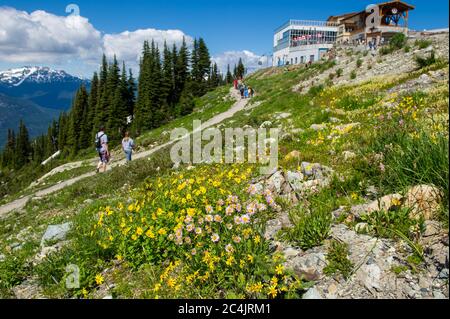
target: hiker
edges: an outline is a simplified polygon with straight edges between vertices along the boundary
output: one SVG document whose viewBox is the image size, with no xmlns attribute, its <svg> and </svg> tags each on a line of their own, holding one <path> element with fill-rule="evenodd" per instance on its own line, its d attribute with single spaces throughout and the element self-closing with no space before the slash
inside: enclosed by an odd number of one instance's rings
<svg viewBox="0 0 450 319">
<path fill-rule="evenodd" d="M 249 96 L 249 91 L 247 85 L 244 85 L 244 98 L 246 98 L 246 100 Z"/>
<path fill-rule="evenodd" d="M 106 170 L 107 164 L 109 161 L 110 155 L 108 147 L 108 138 L 105 132 L 105 130 L 104 126 L 101 126 L 98 133 L 96 134 L 95 143 L 96 145 L 96 149 L 99 155 L 100 160 L 97 166 L 96 172 L 98 173 L 102 167 L 103 172 L 107 171 Z"/>
<path fill-rule="evenodd" d="M 250 85 L 248 88 L 248 93 L 250 98 L 253 98 L 254 94 L 254 91 L 252 87 Z"/>
<path fill-rule="evenodd" d="M 237 90 L 238 88 L 238 80 L 236 79 L 234 79 L 233 84 L 235 89 Z"/>
<path fill-rule="evenodd" d="M 132 152 L 135 146 L 134 143 L 133 139 L 130 138 L 129 133 L 127 130 L 124 135 L 124 137 L 122 141 L 122 148 L 124 152 L 126 157 L 126 161 L 129 162 L 132 160 Z"/>
<path fill-rule="evenodd" d="M 241 99 L 245 98 L 244 97 L 244 85 L 241 83 L 239 87 L 240 95 L 241 95 Z"/>
</svg>

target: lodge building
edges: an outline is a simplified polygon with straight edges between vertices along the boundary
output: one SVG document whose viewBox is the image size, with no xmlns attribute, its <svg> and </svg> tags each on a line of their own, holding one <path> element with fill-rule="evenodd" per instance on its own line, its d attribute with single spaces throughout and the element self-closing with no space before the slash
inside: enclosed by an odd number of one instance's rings
<svg viewBox="0 0 450 319">
<path fill-rule="evenodd" d="M 331 16 L 325 21 L 297 20 L 290 20 L 275 30 L 274 39 L 273 66 L 280 66 L 292 64 L 299 64 L 313 62 L 320 59 L 337 43 L 347 43 L 351 44 L 360 43 L 368 43 L 370 42 L 379 44 L 388 41 L 395 33 L 401 33 L 408 34 L 408 25 L 409 13 L 415 7 L 402 1 L 389 1 L 377 5 L 380 15 L 380 22 L 378 26 L 372 27 L 366 25 L 370 13 L 365 10 L 333 16 Z"/>
</svg>

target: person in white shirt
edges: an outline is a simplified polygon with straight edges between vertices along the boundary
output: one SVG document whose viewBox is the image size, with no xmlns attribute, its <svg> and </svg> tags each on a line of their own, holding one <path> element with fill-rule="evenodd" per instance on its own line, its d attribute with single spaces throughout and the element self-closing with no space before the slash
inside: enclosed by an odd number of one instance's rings
<svg viewBox="0 0 450 319">
<path fill-rule="evenodd" d="M 129 133 L 130 132 L 126 131 L 124 137 L 122 141 L 122 148 L 125 154 L 127 162 L 130 162 L 132 159 L 132 154 L 134 147 L 134 140 L 129 137 Z"/>
<path fill-rule="evenodd" d="M 99 155 L 100 160 L 98 164 L 96 170 L 98 174 L 101 168 L 103 172 L 105 172 L 107 167 L 107 163 L 109 162 L 110 155 L 108 147 L 108 138 L 105 132 L 105 130 L 104 126 L 101 126 L 98 133 L 96 135 L 96 148 Z"/>
</svg>

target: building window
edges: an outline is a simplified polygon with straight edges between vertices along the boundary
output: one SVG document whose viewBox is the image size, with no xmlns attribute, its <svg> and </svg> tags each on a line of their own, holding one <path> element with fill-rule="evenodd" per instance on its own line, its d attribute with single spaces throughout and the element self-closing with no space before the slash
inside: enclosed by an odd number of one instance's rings
<svg viewBox="0 0 450 319">
<path fill-rule="evenodd" d="M 315 58 L 315 56 L 314 55 L 310 55 L 310 62 L 314 62 Z"/>
<path fill-rule="evenodd" d="M 304 56 L 301 56 L 300 61 L 301 64 L 305 63 L 304 62 Z"/>
<path fill-rule="evenodd" d="M 298 59 L 299 58 L 295 57 L 295 64 L 298 64 Z"/>
</svg>

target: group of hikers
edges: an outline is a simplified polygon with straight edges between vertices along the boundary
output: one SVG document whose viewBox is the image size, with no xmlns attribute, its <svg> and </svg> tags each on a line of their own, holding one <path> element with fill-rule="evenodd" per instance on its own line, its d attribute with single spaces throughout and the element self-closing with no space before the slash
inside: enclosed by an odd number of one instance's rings
<svg viewBox="0 0 450 319">
<path fill-rule="evenodd" d="M 98 153 L 100 159 L 95 172 L 99 173 L 100 171 L 105 172 L 107 168 L 107 164 L 109 163 L 111 156 L 108 145 L 108 137 L 105 131 L 105 127 L 101 126 L 98 133 L 96 134 L 95 139 L 96 149 Z M 126 163 L 131 162 L 132 158 L 132 153 L 135 148 L 135 144 L 128 131 L 126 131 L 122 140 L 122 149 L 125 155 Z"/>
<path fill-rule="evenodd" d="M 99 162 L 96 169 L 97 173 L 101 172 L 105 172 L 107 168 L 107 164 L 109 163 L 111 156 L 108 145 L 108 137 L 105 132 L 105 128 L 102 124 L 99 129 L 99 131 L 95 137 L 95 144 L 99 157 Z M 131 162 L 133 150 L 135 149 L 135 145 L 133 140 L 130 136 L 130 132 L 126 131 L 122 140 L 122 149 L 125 155 L 126 163 Z M 239 91 L 242 99 L 247 98 L 252 98 L 254 95 L 254 91 L 252 87 L 246 85 L 242 78 L 234 79 L 234 88 Z"/>
<path fill-rule="evenodd" d="M 239 91 L 242 99 L 247 98 L 252 98 L 254 95 L 254 89 L 251 87 L 246 85 L 245 81 L 244 83 L 242 76 L 241 78 L 235 79 L 233 83 L 234 84 L 234 88 Z"/>
</svg>

